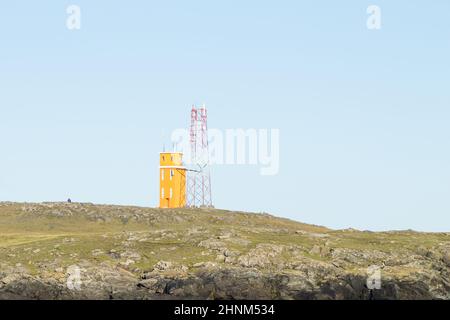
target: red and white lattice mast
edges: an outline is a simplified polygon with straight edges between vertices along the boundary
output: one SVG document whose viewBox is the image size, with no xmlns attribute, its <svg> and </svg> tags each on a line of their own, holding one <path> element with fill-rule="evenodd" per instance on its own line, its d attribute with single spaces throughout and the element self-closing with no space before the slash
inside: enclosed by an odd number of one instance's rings
<svg viewBox="0 0 450 320">
<path fill-rule="evenodd" d="M 211 183 L 209 163 L 208 137 L 207 128 L 207 111 L 205 105 L 199 107 L 193 106 L 191 110 L 190 144 L 190 151 L 191 155 L 190 164 L 190 170 L 188 170 L 187 189 L 187 207 L 212 207 Z"/>
</svg>

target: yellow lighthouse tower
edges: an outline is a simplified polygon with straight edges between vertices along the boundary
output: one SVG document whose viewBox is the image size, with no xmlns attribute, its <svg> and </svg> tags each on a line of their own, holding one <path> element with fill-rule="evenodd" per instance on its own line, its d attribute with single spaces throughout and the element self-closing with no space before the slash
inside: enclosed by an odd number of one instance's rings
<svg viewBox="0 0 450 320">
<path fill-rule="evenodd" d="M 183 154 L 180 152 L 160 152 L 160 164 L 159 168 L 160 172 L 160 181 L 159 208 L 178 208 L 186 206 L 186 169 L 182 163 L 182 158 Z"/>
</svg>

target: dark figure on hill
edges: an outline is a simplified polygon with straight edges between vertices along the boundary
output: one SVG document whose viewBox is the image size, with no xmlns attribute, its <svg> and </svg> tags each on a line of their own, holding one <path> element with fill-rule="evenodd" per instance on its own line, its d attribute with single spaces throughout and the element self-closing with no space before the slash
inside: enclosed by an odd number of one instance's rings
<svg viewBox="0 0 450 320">
<path fill-rule="evenodd" d="M 72 200 L 70 198 L 66 201 L 69 203 L 72 203 Z"/>
</svg>

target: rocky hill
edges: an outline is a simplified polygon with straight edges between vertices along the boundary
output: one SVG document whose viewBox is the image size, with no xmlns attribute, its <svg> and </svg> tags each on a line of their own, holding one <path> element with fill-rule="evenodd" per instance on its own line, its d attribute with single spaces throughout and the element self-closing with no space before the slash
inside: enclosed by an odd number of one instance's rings
<svg viewBox="0 0 450 320">
<path fill-rule="evenodd" d="M 323 227 L 304 224 L 263 214 L 255 214 L 208 209 L 190 209 L 164 210 L 149 208 L 113 206 L 73 203 L 52 203 L 34 204 L 0 203 L 0 299 L 270 299 L 450 299 L 450 233 L 421 233 L 410 231 L 376 233 L 356 230 L 331 230 Z M 375 265 L 381 269 L 381 289 L 370 290 L 366 285 L 369 267 Z"/>
</svg>

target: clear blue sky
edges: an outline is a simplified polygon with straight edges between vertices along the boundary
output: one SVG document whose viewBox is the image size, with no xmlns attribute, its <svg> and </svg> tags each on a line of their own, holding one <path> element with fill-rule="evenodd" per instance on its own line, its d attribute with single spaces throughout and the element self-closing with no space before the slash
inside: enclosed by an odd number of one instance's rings
<svg viewBox="0 0 450 320">
<path fill-rule="evenodd" d="M 337 228 L 355 228 L 377 230 L 410 228 L 431 231 L 450 231 L 450 2 L 446 0 L 420 1 L 403 0 L 291 1 L 86 1 L 14 1 L 0 2 L 0 200 L 21 201 L 59 201 L 72 197 L 75 201 L 156 206 L 158 195 L 158 155 L 162 144 L 160 132 L 188 126 L 190 104 L 205 102 L 209 108 L 210 128 L 279 128 L 281 137 L 280 173 L 273 177 L 260 176 L 258 167 L 249 166 L 219 166 L 212 170 L 213 196 L 216 207 L 258 212 L 264 211 L 306 222 Z M 382 12 L 382 30 L 372 32 L 366 28 L 366 9 L 371 4 L 380 5 Z M 69 31 L 66 27 L 66 7 L 70 4 L 80 5 L 82 12 L 81 31 Z"/>
</svg>

